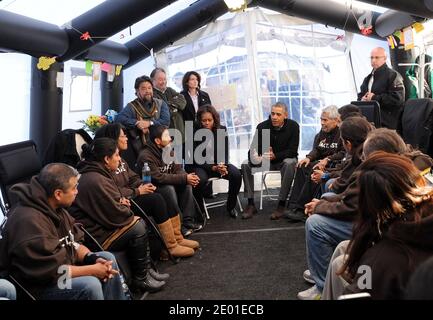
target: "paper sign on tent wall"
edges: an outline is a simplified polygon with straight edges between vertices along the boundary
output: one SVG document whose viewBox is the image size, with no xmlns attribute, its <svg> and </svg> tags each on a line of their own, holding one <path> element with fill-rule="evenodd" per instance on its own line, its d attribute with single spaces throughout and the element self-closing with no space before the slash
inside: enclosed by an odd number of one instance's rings
<svg viewBox="0 0 433 320">
<path fill-rule="evenodd" d="M 412 27 L 408 27 L 404 29 L 403 28 L 404 42 L 404 48 L 405 50 L 409 50 L 414 48 L 414 36 Z"/>
<path fill-rule="evenodd" d="M 238 103 L 237 100 L 237 89 L 236 84 L 227 84 L 229 85 L 224 85 L 209 87 L 204 90 L 209 94 L 213 105 L 219 112 L 224 110 L 237 108 Z"/>
<path fill-rule="evenodd" d="M 96 63 L 93 64 L 93 80 L 95 81 L 99 81 L 101 70 L 101 63 L 94 62 Z"/>
</svg>

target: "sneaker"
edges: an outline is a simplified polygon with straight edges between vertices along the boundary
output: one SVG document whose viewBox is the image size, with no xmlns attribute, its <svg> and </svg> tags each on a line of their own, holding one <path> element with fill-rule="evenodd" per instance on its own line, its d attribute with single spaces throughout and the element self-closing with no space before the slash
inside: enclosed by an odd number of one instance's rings
<svg viewBox="0 0 433 320">
<path fill-rule="evenodd" d="M 234 208 L 234 209 L 227 211 L 229 212 L 229 216 L 235 219 L 236 219 L 238 215 L 238 211 Z"/>
<path fill-rule="evenodd" d="M 183 226 L 187 229 L 189 229 L 193 231 L 194 232 L 196 232 L 202 229 L 203 227 L 203 225 L 198 223 L 192 222 L 184 222 Z"/>
<path fill-rule="evenodd" d="M 297 298 L 300 300 L 320 300 L 321 296 L 321 292 L 319 290 L 316 285 L 315 285 L 310 288 L 306 290 L 302 291 L 297 294 Z"/>
<path fill-rule="evenodd" d="M 193 230 L 185 227 L 186 226 L 182 226 L 181 229 L 182 235 L 185 237 L 187 237 L 193 233 Z"/>
<path fill-rule="evenodd" d="M 309 271 L 308 269 L 303 272 L 303 277 L 305 281 L 311 284 L 315 284 L 315 282 L 310 272 L 310 269 Z"/>
</svg>

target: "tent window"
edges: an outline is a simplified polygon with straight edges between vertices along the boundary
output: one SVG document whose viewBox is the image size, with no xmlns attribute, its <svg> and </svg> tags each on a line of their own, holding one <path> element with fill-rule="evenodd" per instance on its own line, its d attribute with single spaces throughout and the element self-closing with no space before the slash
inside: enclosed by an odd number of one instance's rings
<svg viewBox="0 0 433 320">
<path fill-rule="evenodd" d="M 69 111 L 72 112 L 83 111 L 87 111 L 92 110 L 92 76 L 85 74 L 85 69 L 81 68 L 71 68 L 70 98 Z"/>
</svg>

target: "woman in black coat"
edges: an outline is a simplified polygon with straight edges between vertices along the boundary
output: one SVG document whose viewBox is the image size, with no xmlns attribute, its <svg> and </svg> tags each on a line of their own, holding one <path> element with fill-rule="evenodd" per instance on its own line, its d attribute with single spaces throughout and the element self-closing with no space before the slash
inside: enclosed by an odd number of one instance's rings
<svg viewBox="0 0 433 320">
<path fill-rule="evenodd" d="M 208 183 L 208 179 L 212 177 L 222 178 L 229 181 L 229 188 L 226 208 L 231 217 L 236 218 L 237 214 L 235 207 L 242 180 L 240 170 L 233 165 L 229 163 L 229 151 L 227 131 L 226 127 L 220 125 L 220 121 L 219 114 L 212 105 L 205 105 L 200 107 L 197 113 L 197 122 L 195 136 L 200 136 L 203 140 L 195 142 L 194 155 L 194 165 L 186 170 L 195 172 L 201 180 L 194 190 L 194 196 L 202 208 L 203 202 L 203 194 Z"/>
<path fill-rule="evenodd" d="M 184 110 L 182 110 L 183 116 L 185 122 L 190 121 L 194 122 L 196 119 L 196 113 L 199 107 L 207 104 L 211 105 L 211 101 L 209 96 L 205 91 L 200 90 L 201 86 L 200 87 L 201 77 L 197 72 L 193 71 L 187 71 L 182 80 L 183 91 L 180 92 L 185 98 L 187 102 L 186 106 Z"/>
</svg>

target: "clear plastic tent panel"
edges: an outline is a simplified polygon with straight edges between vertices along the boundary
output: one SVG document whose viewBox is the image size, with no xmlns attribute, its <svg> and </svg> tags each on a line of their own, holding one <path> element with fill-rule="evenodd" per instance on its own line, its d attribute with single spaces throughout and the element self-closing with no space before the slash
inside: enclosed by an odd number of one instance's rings
<svg viewBox="0 0 433 320">
<path fill-rule="evenodd" d="M 159 60 L 166 60 L 169 77 L 169 84 L 175 88 L 181 90 L 179 78 L 186 72 L 190 70 L 198 71 L 202 77 L 202 88 L 210 94 L 212 102 L 219 112 L 223 124 L 227 126 L 230 139 L 231 161 L 238 166 L 246 159 L 247 150 L 257 124 L 268 118 L 272 104 L 278 101 L 284 102 L 288 106 L 289 116 L 300 124 L 301 130 L 300 151 L 304 154 L 311 149 L 314 136 L 320 128 L 320 109 L 331 104 L 342 105 L 348 103 L 357 96 L 348 57 L 351 35 L 336 29 L 314 24 L 310 22 L 277 14 L 269 14 L 260 9 L 254 9 L 233 16 L 230 21 L 220 21 L 192 34 L 164 50 Z"/>
</svg>

